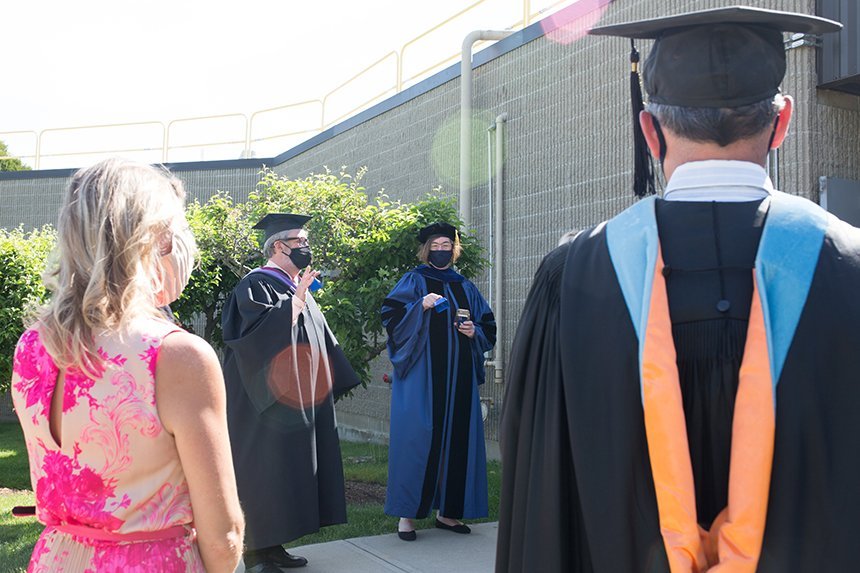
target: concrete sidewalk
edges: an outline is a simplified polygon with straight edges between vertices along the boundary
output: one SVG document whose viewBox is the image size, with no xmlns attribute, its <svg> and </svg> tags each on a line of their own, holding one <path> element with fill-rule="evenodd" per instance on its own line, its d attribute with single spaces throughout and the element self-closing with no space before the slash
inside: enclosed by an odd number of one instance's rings
<svg viewBox="0 0 860 573">
<path fill-rule="evenodd" d="M 399 539 L 395 533 L 370 537 L 357 538 L 291 548 L 290 553 L 306 557 L 309 561 L 308 565 L 294 571 L 310 573 L 382 573 L 389 572 L 434 573 L 452 572 L 465 573 L 492 573 L 494 567 L 498 522 L 471 524 L 472 533 L 466 536 L 438 529 L 417 530 L 417 541 L 406 542 Z"/>
</svg>

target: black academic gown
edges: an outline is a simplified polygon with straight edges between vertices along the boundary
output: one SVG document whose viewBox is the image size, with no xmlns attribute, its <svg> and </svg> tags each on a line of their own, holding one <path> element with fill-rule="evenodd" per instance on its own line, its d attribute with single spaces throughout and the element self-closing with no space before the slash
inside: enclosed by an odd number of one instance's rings
<svg viewBox="0 0 860 573">
<path fill-rule="evenodd" d="M 294 289 L 278 270 L 255 270 L 240 281 L 224 307 L 222 318 L 228 423 L 239 494 L 246 520 L 246 549 L 257 549 L 283 544 L 329 525 L 346 522 L 343 470 L 335 417 L 334 398 L 359 382 L 311 295 L 293 327 L 291 298 Z"/>
<path fill-rule="evenodd" d="M 549 254 L 538 269 L 512 348 L 501 430 L 503 474 L 496 571 L 560 572 L 670 572 L 645 430 L 640 372 L 640 335 L 630 298 L 649 295 L 630 288 L 629 268 L 646 259 L 641 216 L 650 209 L 666 268 L 656 270 L 664 275 L 687 434 L 698 525 L 707 530 L 727 503 L 733 415 L 753 291 L 753 266 L 760 266 L 756 282 L 769 298 L 768 348 L 777 373 L 774 393 L 775 419 L 772 468 L 760 556 L 752 569 L 763 572 L 852 571 L 858 568 L 852 533 L 860 507 L 857 451 L 860 446 L 860 351 L 860 305 L 857 301 L 860 278 L 860 232 L 808 205 L 800 207 L 797 221 L 770 231 L 768 264 L 763 263 L 762 226 L 770 219 L 769 203 L 674 203 L 651 199 L 652 204 L 626 216 L 633 258 L 612 247 L 605 224 L 590 230 Z M 809 228 L 807 218 L 819 221 L 821 239 L 796 241 Z M 809 281 L 791 282 L 804 271 L 791 266 L 804 258 Z"/>
</svg>

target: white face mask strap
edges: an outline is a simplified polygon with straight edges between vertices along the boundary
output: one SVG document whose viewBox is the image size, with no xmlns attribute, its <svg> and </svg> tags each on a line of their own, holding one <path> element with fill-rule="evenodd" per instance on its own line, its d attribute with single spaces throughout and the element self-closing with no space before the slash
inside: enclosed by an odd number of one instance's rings
<svg viewBox="0 0 860 573">
<path fill-rule="evenodd" d="M 192 271 L 189 245 L 185 233 L 175 233 L 172 238 L 172 248 L 170 253 L 161 257 L 160 261 L 162 272 L 162 288 L 156 297 L 156 305 L 165 306 L 177 300 L 188 283 Z"/>
</svg>

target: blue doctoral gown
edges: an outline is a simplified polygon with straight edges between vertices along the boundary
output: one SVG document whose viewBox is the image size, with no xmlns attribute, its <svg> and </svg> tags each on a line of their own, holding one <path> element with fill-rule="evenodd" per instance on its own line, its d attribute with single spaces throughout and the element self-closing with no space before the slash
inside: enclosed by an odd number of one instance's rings
<svg viewBox="0 0 860 573">
<path fill-rule="evenodd" d="M 440 271 L 423 264 L 404 275 L 382 304 L 382 319 L 388 334 L 388 351 L 394 370 L 392 385 L 388 486 L 385 513 L 393 516 L 423 518 L 433 509 L 440 509 L 442 515 L 452 518 L 478 518 L 488 515 L 485 447 L 478 386 L 484 382 L 484 353 L 494 347 L 496 330 L 493 313 L 475 285 L 453 270 Z M 471 340 L 455 328 L 456 309 L 468 309 L 475 325 L 475 335 Z M 422 298 L 431 291 L 448 299 L 449 307 L 441 312 L 423 309 Z"/>
</svg>

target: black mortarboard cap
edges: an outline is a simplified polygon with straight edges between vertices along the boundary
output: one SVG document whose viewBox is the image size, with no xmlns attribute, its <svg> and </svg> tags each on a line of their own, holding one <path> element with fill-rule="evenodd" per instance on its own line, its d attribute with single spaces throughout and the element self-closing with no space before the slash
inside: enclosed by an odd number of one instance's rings
<svg viewBox="0 0 860 573">
<path fill-rule="evenodd" d="M 738 107 L 766 99 L 777 93 L 785 73 L 785 53 L 782 32 L 797 32 L 816 34 L 838 31 L 842 26 L 838 22 L 810 15 L 740 6 L 733 6 L 595 28 L 588 32 L 594 35 L 606 35 L 637 39 L 655 39 L 654 43 L 643 67 L 644 86 L 650 101 L 662 104 L 689 107 Z"/>
<path fill-rule="evenodd" d="M 439 235 L 447 237 L 454 241 L 456 236 L 456 228 L 448 223 L 442 222 L 435 222 L 421 229 L 418 234 L 418 241 L 424 243 L 433 236 Z"/>
<path fill-rule="evenodd" d="M 633 39 L 655 39 L 654 43 L 642 68 L 645 89 L 650 102 L 675 106 L 716 108 L 744 106 L 769 98 L 778 93 L 786 68 L 783 31 L 816 34 L 838 31 L 842 26 L 838 22 L 810 15 L 740 6 L 732 6 L 594 28 L 588 32 L 593 35 L 610 35 Z M 635 150 L 634 191 L 639 197 L 653 192 L 653 175 L 639 125 L 637 110 L 641 109 L 641 94 L 638 90 L 638 77 L 631 80 Z M 634 46 L 631 61 L 636 52 Z"/>
<path fill-rule="evenodd" d="M 265 234 L 265 240 L 277 233 L 293 229 L 300 229 L 312 216 L 297 214 L 275 213 L 271 213 L 264 216 L 253 228 L 263 230 Z"/>
</svg>

